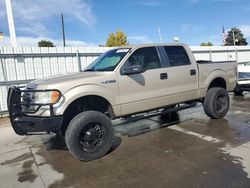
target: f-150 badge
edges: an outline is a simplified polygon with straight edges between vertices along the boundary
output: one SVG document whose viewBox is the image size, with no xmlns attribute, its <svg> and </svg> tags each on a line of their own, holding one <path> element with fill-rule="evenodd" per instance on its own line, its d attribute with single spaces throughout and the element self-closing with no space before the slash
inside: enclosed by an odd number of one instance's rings
<svg viewBox="0 0 250 188">
<path fill-rule="evenodd" d="M 109 84 L 116 83 L 116 80 L 107 80 L 103 82 L 100 83 L 103 84 Z"/>
</svg>

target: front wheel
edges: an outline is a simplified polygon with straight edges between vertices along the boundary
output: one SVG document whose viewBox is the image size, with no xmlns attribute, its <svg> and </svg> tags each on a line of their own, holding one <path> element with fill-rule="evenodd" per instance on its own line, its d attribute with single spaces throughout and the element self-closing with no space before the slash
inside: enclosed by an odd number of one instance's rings
<svg viewBox="0 0 250 188">
<path fill-rule="evenodd" d="M 207 94 L 203 103 L 203 107 L 206 114 L 210 117 L 214 119 L 218 119 L 224 117 L 227 113 L 229 109 L 230 102 L 228 93 L 224 88 L 220 88 L 216 87 L 214 88 L 210 88 L 207 93 Z"/>
<path fill-rule="evenodd" d="M 113 127 L 111 121 L 102 113 L 95 111 L 87 111 L 79 114 L 72 119 L 66 131 L 65 136 L 65 141 L 68 149 L 71 154 L 76 157 L 80 160 L 85 161 L 89 161 L 94 160 L 101 157 L 106 154 L 109 150 L 111 148 L 114 134 Z"/>
</svg>

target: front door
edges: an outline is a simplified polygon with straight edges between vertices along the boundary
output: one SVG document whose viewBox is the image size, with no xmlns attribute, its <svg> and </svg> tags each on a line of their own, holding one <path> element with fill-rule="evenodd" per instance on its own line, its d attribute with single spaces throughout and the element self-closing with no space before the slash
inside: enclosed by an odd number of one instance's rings
<svg viewBox="0 0 250 188">
<path fill-rule="evenodd" d="M 136 50 L 129 58 L 123 66 L 142 65 L 144 72 L 139 74 L 127 75 L 119 75 L 118 78 L 119 90 L 122 114 L 130 114 L 147 110 L 157 108 L 162 105 L 163 98 L 165 94 L 164 82 L 166 81 L 167 77 L 165 77 L 162 71 L 162 64 L 160 60 L 159 53 L 155 47 L 145 47 Z"/>
</svg>

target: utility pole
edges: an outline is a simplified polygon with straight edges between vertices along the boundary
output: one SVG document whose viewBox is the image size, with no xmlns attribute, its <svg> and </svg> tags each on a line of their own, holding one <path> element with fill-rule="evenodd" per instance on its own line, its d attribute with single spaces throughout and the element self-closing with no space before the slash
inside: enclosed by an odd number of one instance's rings
<svg viewBox="0 0 250 188">
<path fill-rule="evenodd" d="M 236 45 L 235 34 L 234 29 L 232 30 L 233 34 L 233 43 L 235 47 Z"/>
<path fill-rule="evenodd" d="M 62 13 L 61 16 L 61 22 L 62 28 L 63 42 L 63 46 L 65 47 L 66 46 L 65 37 L 64 23 L 64 18 Z"/>
<path fill-rule="evenodd" d="M 161 43 L 163 43 L 161 32 L 159 25 L 157 28 L 158 30 L 159 38 Z"/>
<path fill-rule="evenodd" d="M 5 0 L 6 8 L 7 16 L 8 20 L 9 30 L 10 38 L 11 46 L 16 47 L 17 45 L 16 35 L 14 22 L 13 15 L 11 0 Z"/>
</svg>

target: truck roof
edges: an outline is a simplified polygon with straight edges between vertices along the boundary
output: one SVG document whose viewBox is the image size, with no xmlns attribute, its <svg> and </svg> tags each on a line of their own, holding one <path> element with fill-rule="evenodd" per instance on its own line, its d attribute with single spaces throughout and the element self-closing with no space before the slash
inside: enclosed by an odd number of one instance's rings
<svg viewBox="0 0 250 188">
<path fill-rule="evenodd" d="M 182 43 L 147 43 L 143 44 L 139 44 L 131 45 L 127 45 L 119 47 L 117 48 L 138 48 L 145 47 L 160 46 L 186 46 L 186 44 Z"/>
</svg>

